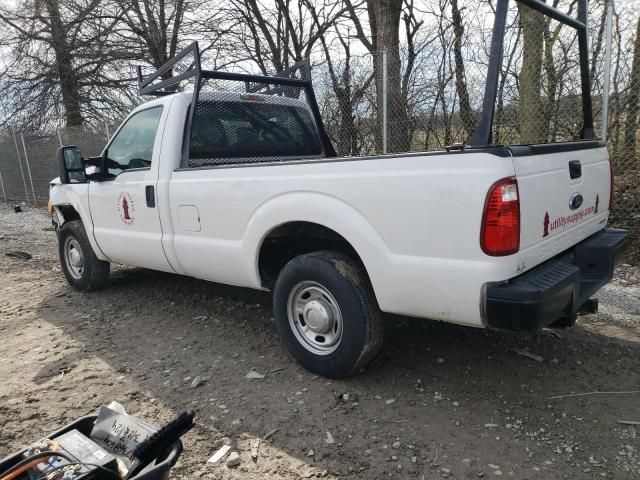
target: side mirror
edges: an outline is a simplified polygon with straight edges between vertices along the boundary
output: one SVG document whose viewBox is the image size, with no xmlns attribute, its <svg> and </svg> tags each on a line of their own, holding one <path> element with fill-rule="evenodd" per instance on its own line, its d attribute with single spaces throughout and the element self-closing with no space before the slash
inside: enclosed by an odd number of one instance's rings
<svg viewBox="0 0 640 480">
<path fill-rule="evenodd" d="M 105 179 L 105 176 L 103 175 L 104 169 L 104 158 L 101 156 L 90 157 L 85 159 L 85 163 L 87 178 L 92 181 L 101 181 Z"/>
<path fill-rule="evenodd" d="M 84 163 L 80 150 L 75 146 L 64 146 L 57 149 L 57 158 L 60 180 L 62 184 L 79 183 L 87 183 L 87 178 Z"/>
</svg>

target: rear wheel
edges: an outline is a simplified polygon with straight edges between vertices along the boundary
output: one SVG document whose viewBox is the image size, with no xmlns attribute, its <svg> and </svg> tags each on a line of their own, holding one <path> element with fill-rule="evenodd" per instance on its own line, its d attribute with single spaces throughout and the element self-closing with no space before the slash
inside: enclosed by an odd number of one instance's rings
<svg viewBox="0 0 640 480">
<path fill-rule="evenodd" d="M 283 341 L 294 358 L 308 370 L 328 377 L 337 378 L 348 376 L 363 367 L 373 359 L 381 347 L 383 339 L 382 316 L 366 276 L 359 265 L 350 258 L 340 253 L 329 251 L 320 251 L 296 257 L 284 266 L 279 275 L 274 288 L 274 310 L 277 329 Z"/>
<path fill-rule="evenodd" d="M 75 289 L 82 292 L 86 292 L 104 287 L 109 281 L 110 263 L 98 259 L 93 251 L 82 222 L 77 220 L 65 223 L 58 232 L 59 254 L 62 269 L 69 284 Z"/>
</svg>

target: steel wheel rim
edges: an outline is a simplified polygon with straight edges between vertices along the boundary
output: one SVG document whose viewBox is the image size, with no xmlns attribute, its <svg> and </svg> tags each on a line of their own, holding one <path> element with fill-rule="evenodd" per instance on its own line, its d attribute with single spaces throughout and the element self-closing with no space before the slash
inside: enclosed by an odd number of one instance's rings
<svg viewBox="0 0 640 480">
<path fill-rule="evenodd" d="M 287 314 L 291 329 L 299 343 L 308 351 L 317 355 L 328 355 L 334 352 L 340 344 L 343 332 L 343 318 L 337 302 L 334 297 L 324 286 L 312 281 L 303 281 L 294 286 L 290 291 L 287 304 Z"/>
<path fill-rule="evenodd" d="M 81 279 L 84 271 L 84 257 L 78 241 L 74 237 L 69 237 L 65 240 L 64 247 L 64 257 L 67 268 L 68 271 L 73 278 L 77 280 Z"/>
</svg>

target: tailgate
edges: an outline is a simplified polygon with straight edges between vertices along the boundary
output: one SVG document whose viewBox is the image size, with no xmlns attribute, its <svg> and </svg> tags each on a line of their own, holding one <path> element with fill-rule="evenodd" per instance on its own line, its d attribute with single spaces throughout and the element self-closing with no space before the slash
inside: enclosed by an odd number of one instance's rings
<svg viewBox="0 0 640 480">
<path fill-rule="evenodd" d="M 569 143 L 534 146 L 510 147 L 519 188 L 521 228 L 519 262 L 521 271 L 527 270 L 566 250 L 605 227 L 608 215 L 611 172 L 607 150 L 597 142 L 573 142 Z"/>
</svg>

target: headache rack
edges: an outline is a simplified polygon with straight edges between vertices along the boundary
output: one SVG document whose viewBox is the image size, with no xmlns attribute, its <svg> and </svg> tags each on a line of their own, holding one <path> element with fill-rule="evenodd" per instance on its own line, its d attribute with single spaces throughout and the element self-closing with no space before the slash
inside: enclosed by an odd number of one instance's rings
<svg viewBox="0 0 640 480">
<path fill-rule="evenodd" d="M 594 136 L 593 116 L 589 62 L 589 47 L 587 25 L 587 0 L 577 0 L 577 19 L 548 4 L 543 0 L 515 0 L 520 3 L 552 19 L 577 30 L 578 40 L 583 117 L 583 125 L 580 136 L 580 140 L 592 140 Z M 480 121 L 469 143 L 473 147 L 480 147 L 492 145 L 493 127 L 494 118 L 503 51 L 508 9 L 511 0 L 497 0 L 491 44 L 487 77 Z"/>
<path fill-rule="evenodd" d="M 193 97 L 187 121 L 185 138 L 182 155 L 181 167 L 188 167 L 190 159 L 190 148 L 192 128 L 201 98 L 203 86 L 209 82 L 215 85 L 233 85 L 233 89 L 238 93 L 278 96 L 295 99 L 303 95 L 312 115 L 322 149 L 322 157 L 335 157 L 336 153 L 323 124 L 310 76 L 310 63 L 307 58 L 272 76 L 246 74 L 202 69 L 198 42 L 193 42 L 151 74 L 143 76 L 141 67 L 137 66 L 138 91 L 140 95 L 162 96 L 176 93 L 180 84 L 186 81 L 193 81 Z M 301 78 L 294 78 L 298 73 Z"/>
</svg>

